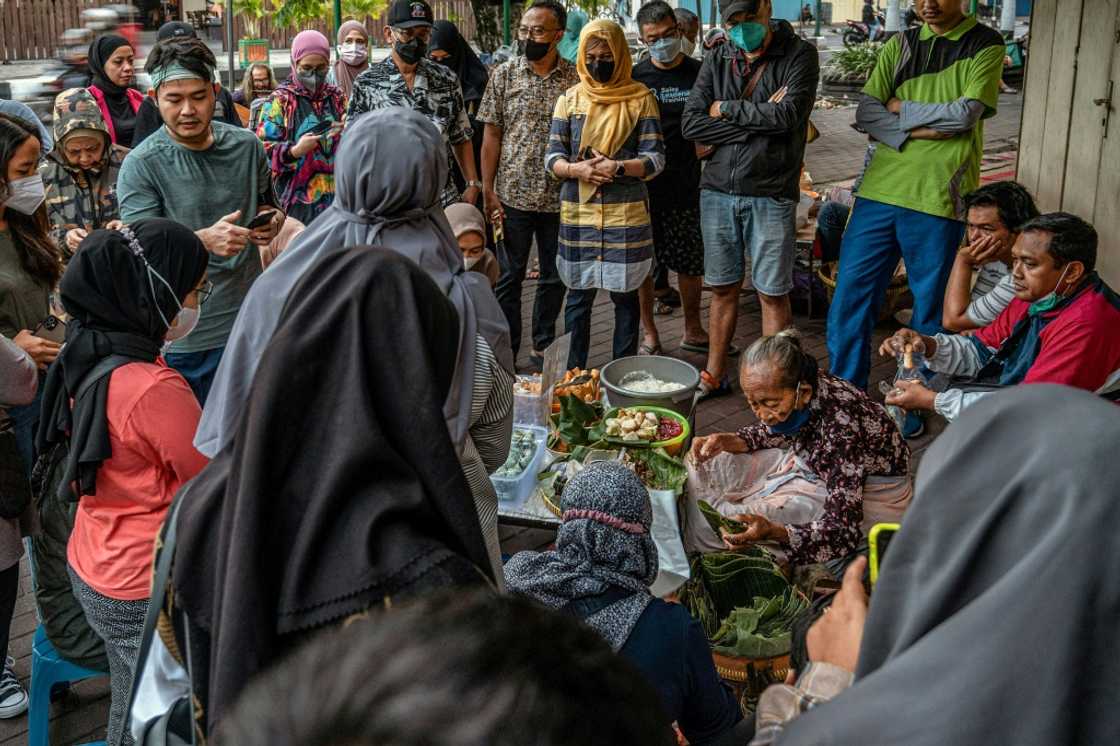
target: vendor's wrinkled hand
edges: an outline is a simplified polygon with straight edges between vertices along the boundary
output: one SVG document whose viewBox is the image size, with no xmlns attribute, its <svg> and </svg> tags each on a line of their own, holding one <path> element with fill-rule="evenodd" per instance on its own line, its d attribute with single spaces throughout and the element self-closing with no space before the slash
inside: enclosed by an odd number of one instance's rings
<svg viewBox="0 0 1120 746">
<path fill-rule="evenodd" d="M 819 619 L 809 629 L 806 642 L 809 660 L 815 662 L 823 662 L 832 664 L 854 673 L 857 665 L 863 632 L 868 611 L 868 602 L 862 581 L 867 562 L 865 557 L 858 557 L 846 570 L 841 588 L 833 603 Z"/>
<path fill-rule="evenodd" d="M 892 336 L 884 340 L 879 349 L 880 355 L 884 357 L 895 357 L 900 350 L 904 349 L 906 344 L 914 345 L 921 341 L 924 345 L 924 339 L 921 334 L 913 330 L 907 328 L 903 328 L 898 331 Z"/>
<path fill-rule="evenodd" d="M 886 404 L 900 407 L 906 411 L 923 410 L 934 410 L 936 393 L 917 380 L 901 380 L 895 382 L 894 389 L 887 395 L 885 400 Z"/>
<path fill-rule="evenodd" d="M 722 453 L 746 453 L 746 443 L 734 433 L 719 433 L 711 435 L 694 438 L 691 448 L 690 454 L 695 463 L 701 464 Z"/>
<path fill-rule="evenodd" d="M 755 543 L 769 541 L 788 544 L 788 533 L 782 525 L 774 523 L 762 516 L 750 514 L 735 516 L 731 519 L 741 523 L 747 528 L 743 531 L 738 533 L 729 532 L 726 528 L 721 530 L 721 535 L 727 548 L 732 551 L 743 548 Z"/>
</svg>

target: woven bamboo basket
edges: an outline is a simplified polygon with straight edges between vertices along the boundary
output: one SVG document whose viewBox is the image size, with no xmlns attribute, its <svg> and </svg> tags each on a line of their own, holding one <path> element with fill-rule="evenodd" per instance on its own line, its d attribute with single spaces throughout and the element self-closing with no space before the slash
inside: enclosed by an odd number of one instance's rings
<svg viewBox="0 0 1120 746">
<path fill-rule="evenodd" d="M 888 285 L 885 298 L 879 314 L 879 322 L 892 317 L 896 311 L 903 307 L 905 302 L 911 298 L 905 268 L 900 264 L 900 268 L 892 277 Z M 826 262 L 817 271 L 818 279 L 825 285 L 828 302 L 832 303 L 836 288 L 836 275 L 838 266 L 838 262 Z"/>
</svg>

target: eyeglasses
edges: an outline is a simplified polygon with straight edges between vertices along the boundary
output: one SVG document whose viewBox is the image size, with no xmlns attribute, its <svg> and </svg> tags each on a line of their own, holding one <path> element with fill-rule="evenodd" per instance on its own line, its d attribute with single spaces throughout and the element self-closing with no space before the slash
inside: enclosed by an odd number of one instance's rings
<svg viewBox="0 0 1120 746">
<path fill-rule="evenodd" d="M 644 41 L 647 46 L 667 38 L 676 38 L 680 36 L 681 31 L 679 26 L 675 26 L 658 35 L 653 35 L 646 39 Z"/>
<path fill-rule="evenodd" d="M 429 41 L 431 36 L 431 27 L 421 26 L 405 29 L 393 28 L 393 31 L 402 41 L 407 43 L 415 38 L 425 42 Z"/>
<path fill-rule="evenodd" d="M 210 297 L 213 291 L 213 284 L 211 280 L 207 280 L 199 286 L 195 291 L 197 295 L 199 303 L 205 303 Z"/>
<path fill-rule="evenodd" d="M 554 28 L 549 28 L 538 26 L 529 27 L 527 26 L 519 26 L 517 30 L 517 38 L 524 39 L 531 37 L 536 40 L 541 40 L 549 34 L 553 34 L 560 29 Z"/>
</svg>

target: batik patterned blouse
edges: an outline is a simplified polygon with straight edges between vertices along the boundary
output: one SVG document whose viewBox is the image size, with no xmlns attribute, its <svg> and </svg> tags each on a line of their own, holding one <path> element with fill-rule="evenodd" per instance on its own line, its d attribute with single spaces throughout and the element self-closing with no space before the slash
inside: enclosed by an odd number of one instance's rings
<svg viewBox="0 0 1120 746">
<path fill-rule="evenodd" d="M 291 149 L 301 137 L 322 121 L 341 121 L 345 109 L 341 89 L 325 83 L 317 95 L 312 96 L 297 82 L 286 80 L 280 84 L 260 110 L 256 133 L 263 143 L 273 175 L 274 187 L 282 207 L 289 216 L 308 224 L 332 203 L 334 194 L 334 155 L 339 143 L 340 135 L 320 137 L 320 147 L 298 158 L 292 158 Z"/>
<path fill-rule="evenodd" d="M 761 423 L 741 428 L 738 433 L 752 451 L 770 448 L 791 448 L 826 486 L 828 492 L 822 517 L 810 523 L 786 526 L 790 539 L 791 557 L 796 564 L 810 564 L 844 557 L 855 551 L 862 539 L 863 489 L 865 478 L 872 476 L 905 476 L 909 473 L 910 449 L 884 408 L 848 382 L 821 371 L 818 378 L 819 387 L 810 404 L 810 419 L 792 435 L 774 435 Z"/>
</svg>

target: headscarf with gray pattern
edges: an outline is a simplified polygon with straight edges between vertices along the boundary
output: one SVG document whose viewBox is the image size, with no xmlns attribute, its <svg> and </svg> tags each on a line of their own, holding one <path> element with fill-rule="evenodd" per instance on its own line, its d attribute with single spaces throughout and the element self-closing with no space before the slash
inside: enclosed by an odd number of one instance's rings
<svg viewBox="0 0 1120 746">
<path fill-rule="evenodd" d="M 658 572 L 658 553 L 649 532 L 652 521 L 652 510 L 649 495 L 638 476 L 620 462 L 594 462 L 570 479 L 561 496 L 563 517 L 554 552 L 519 552 L 505 566 L 505 576 L 510 592 L 532 598 L 549 607 L 563 609 L 584 599 L 594 599 L 611 590 L 630 592 L 586 617 L 584 621 L 599 632 L 616 652 L 622 648 L 639 618 L 652 599 L 649 589 Z"/>
</svg>

